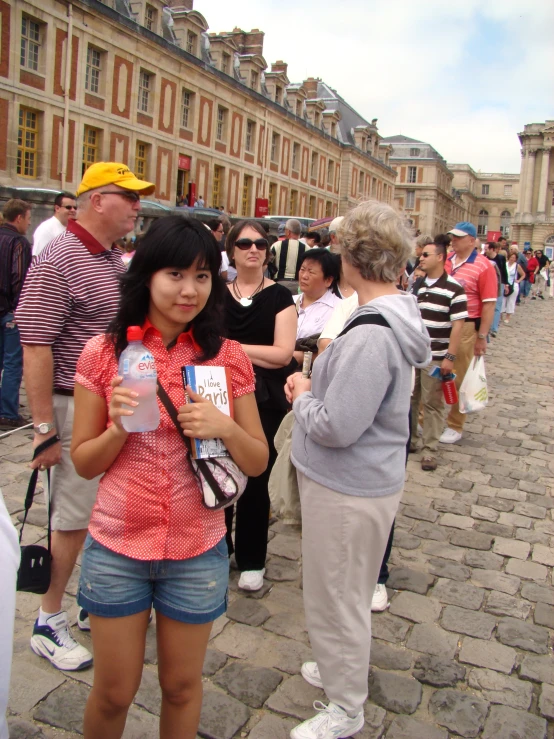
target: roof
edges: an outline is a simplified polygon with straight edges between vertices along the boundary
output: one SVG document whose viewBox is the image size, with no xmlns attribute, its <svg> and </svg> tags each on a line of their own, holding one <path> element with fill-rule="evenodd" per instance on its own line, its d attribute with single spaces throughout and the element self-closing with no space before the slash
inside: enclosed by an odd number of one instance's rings
<svg viewBox="0 0 554 739">
<path fill-rule="evenodd" d="M 446 161 L 435 148 L 426 142 L 421 141 L 402 135 L 397 135 L 393 136 L 382 138 L 381 143 L 390 144 L 393 148 L 390 160 L 406 159 L 415 160 L 425 159 L 438 161 L 446 167 L 447 165 Z"/>
</svg>

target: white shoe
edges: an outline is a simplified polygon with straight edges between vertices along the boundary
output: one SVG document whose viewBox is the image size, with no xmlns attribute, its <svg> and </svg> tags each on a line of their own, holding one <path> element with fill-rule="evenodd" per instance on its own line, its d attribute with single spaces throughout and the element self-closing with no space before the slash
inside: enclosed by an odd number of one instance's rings
<svg viewBox="0 0 554 739">
<path fill-rule="evenodd" d="M 381 612 L 386 610 L 390 604 L 388 599 L 388 595 L 385 584 L 377 584 L 373 594 L 371 606 L 371 612 Z"/>
<path fill-rule="evenodd" d="M 331 703 L 327 706 L 320 701 L 315 701 L 313 705 L 318 714 L 292 729 L 290 733 L 291 739 L 341 739 L 352 736 L 362 729 L 364 722 L 364 714 L 362 710 L 355 718 L 350 718 L 344 710 L 338 705 Z"/>
<path fill-rule="evenodd" d="M 462 439 L 462 434 L 448 427 L 444 431 L 439 439 L 440 443 L 448 444 L 452 444 Z"/>
<path fill-rule="evenodd" d="M 91 665 L 93 660 L 91 653 L 74 639 L 70 630 L 67 613 L 63 611 L 48 618 L 45 626 L 39 626 L 38 619 L 35 623 L 30 644 L 32 650 L 36 654 L 49 660 L 57 669 L 69 671 L 81 670 Z"/>
<path fill-rule="evenodd" d="M 261 570 L 243 571 L 240 576 L 238 584 L 238 587 L 244 590 L 257 591 L 263 587 L 263 579 L 265 572 L 265 568 Z"/>
<path fill-rule="evenodd" d="M 315 687 L 323 689 L 323 685 L 317 663 L 313 661 L 303 663 L 301 670 L 301 674 L 304 679 L 310 684 Z"/>
</svg>

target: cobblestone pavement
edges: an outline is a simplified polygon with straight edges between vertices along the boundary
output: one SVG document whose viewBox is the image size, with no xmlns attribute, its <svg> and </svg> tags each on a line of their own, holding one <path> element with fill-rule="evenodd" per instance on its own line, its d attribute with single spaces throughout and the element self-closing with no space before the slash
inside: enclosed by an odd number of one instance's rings
<svg viewBox="0 0 554 739">
<path fill-rule="evenodd" d="M 417 455 L 411 455 L 405 492 L 397 524 L 390 585 L 391 609 L 373 617 L 373 641 L 365 726 L 358 739 L 446 739 L 460 736 L 487 739 L 554 739 L 554 668 L 552 640 L 554 626 L 553 547 L 554 402 L 552 396 L 554 357 L 553 301 L 535 301 L 519 309 L 512 327 L 503 327 L 489 350 L 487 367 L 491 399 L 488 410 L 469 418 L 462 443 L 442 447 L 438 471 L 422 473 Z M 205 696 L 199 735 L 213 739 L 285 739 L 294 723 L 313 715 L 312 701 L 324 698 L 323 692 L 306 684 L 299 674 L 301 663 L 311 656 L 304 620 L 300 576 L 300 531 L 277 522 L 272 526 L 266 584 L 262 592 L 249 597 L 236 592 L 237 573 L 232 571 L 230 609 L 215 624 L 205 664 Z M 93 668 L 78 674 L 61 674 L 29 651 L 29 637 L 39 597 L 19 593 L 17 604 L 15 653 L 10 706 L 12 739 L 78 736 L 82 730 L 83 707 L 93 678 Z M 143 681 L 127 720 L 125 739 L 155 739 L 160 702 L 156 670 L 155 624 L 149 630 Z M 0 480 L 9 510 L 18 522 L 26 486 L 29 445 L 20 433 L 0 443 Z M 29 542 L 44 539 L 45 508 L 36 506 L 27 534 Z M 69 585 L 65 604 L 74 622 L 76 617 L 75 593 L 79 567 Z M 77 637 L 90 648 L 89 636 L 77 632 Z"/>
</svg>

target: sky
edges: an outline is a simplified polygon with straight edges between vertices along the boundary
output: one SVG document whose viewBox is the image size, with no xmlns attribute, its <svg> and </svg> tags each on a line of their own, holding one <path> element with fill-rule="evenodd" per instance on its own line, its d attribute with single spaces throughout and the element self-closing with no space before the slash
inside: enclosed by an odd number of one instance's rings
<svg viewBox="0 0 554 739">
<path fill-rule="evenodd" d="M 366 0 L 343 0 L 331 3 L 326 0 L 241 0 L 240 4 L 222 0 L 195 0 L 194 8 L 205 16 L 211 32 L 230 31 L 237 26 L 245 30 L 257 28 L 265 32 L 264 58 L 268 65 L 280 59 L 288 63 L 288 80 L 299 83 L 309 76 L 322 78 L 368 121 L 377 117 L 379 132 L 383 137 L 401 134 L 430 143 L 450 163 L 468 163 L 477 171 L 519 173 L 521 157 L 518 135 L 528 123 L 554 119 L 554 2 L 550 0 Z"/>
</svg>

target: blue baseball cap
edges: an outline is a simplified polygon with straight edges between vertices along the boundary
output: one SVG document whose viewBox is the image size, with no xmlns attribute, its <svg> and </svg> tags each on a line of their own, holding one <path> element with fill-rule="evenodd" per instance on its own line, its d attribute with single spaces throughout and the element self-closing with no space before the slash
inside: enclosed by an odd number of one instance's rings
<svg viewBox="0 0 554 739">
<path fill-rule="evenodd" d="M 474 238 L 478 237 L 477 236 L 477 229 L 472 223 L 468 222 L 458 222 L 453 229 L 448 232 L 448 233 L 458 237 L 463 237 L 468 235 Z"/>
</svg>

